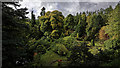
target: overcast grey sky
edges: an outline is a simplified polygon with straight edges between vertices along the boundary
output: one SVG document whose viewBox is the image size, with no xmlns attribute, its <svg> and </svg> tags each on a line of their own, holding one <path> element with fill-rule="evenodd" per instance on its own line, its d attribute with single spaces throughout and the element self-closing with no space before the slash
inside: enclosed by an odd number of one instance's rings
<svg viewBox="0 0 120 68">
<path fill-rule="evenodd" d="M 105 9 L 106 8 L 110 6 L 111 5 L 114 9 L 115 5 L 120 1 L 118 0 L 104 0 L 106 1 L 102 0 L 83 0 L 85 1 L 81 0 L 61 0 L 57 1 L 59 0 L 55 0 L 49 1 L 51 0 L 47 1 L 43 0 L 42 1 L 38 0 L 31 0 L 33 1 L 27 0 L 22 1 L 24 2 L 20 2 L 22 8 L 23 7 L 27 7 L 29 12 L 33 11 L 32 10 L 33 7 L 34 13 L 34 14 L 37 16 L 35 17 L 40 16 L 41 8 L 44 7 L 46 8 L 46 12 L 49 11 L 57 10 L 61 11 L 64 16 L 67 16 L 69 14 L 73 14 L 74 15 L 78 12 L 88 11 L 86 10 L 91 11 L 99 10 L 101 8 Z M 30 17 L 31 17 L 30 13 L 31 15 L 31 13 L 30 12 L 27 16 Z M 58 2 L 61 1 L 63 2 Z M 75 2 L 72 2 L 73 1 Z"/>
</svg>

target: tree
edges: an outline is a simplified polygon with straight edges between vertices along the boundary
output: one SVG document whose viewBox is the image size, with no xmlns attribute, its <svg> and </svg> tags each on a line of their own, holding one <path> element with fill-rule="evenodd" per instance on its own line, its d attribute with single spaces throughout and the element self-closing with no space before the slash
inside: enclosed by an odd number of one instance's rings
<svg viewBox="0 0 120 68">
<path fill-rule="evenodd" d="M 94 13 L 91 18 L 90 21 L 90 23 L 88 24 L 86 29 L 87 37 L 86 39 L 90 40 L 95 38 L 95 34 L 99 32 L 97 31 L 99 31 L 101 27 L 105 25 L 105 21 L 104 23 L 102 16 L 101 18 L 101 15 L 97 15 Z"/>
<path fill-rule="evenodd" d="M 120 13 L 120 4 L 118 3 L 115 8 L 112 12 L 113 13 L 109 14 L 108 20 L 107 24 L 108 24 L 106 27 L 105 31 L 107 32 L 105 33 L 109 33 L 110 37 L 112 37 L 117 34 L 118 34 L 119 28 L 118 29 L 119 25 L 120 19 L 119 20 L 120 15 L 119 11 Z M 110 30 L 107 30 L 108 29 Z"/>
<path fill-rule="evenodd" d="M 81 16 L 80 18 L 79 16 L 79 21 L 76 27 L 75 33 L 79 33 L 79 37 L 83 37 L 81 36 L 85 35 L 85 29 L 87 24 L 86 21 L 86 14 L 84 12 Z"/>
<path fill-rule="evenodd" d="M 74 15 L 74 25 L 77 25 L 79 21 L 79 17 L 81 17 L 81 12 L 79 15 L 77 12 L 75 17 Z"/>
<path fill-rule="evenodd" d="M 36 24 L 35 19 L 35 14 L 34 16 L 33 11 L 32 9 L 31 15 L 31 19 L 32 27 Z"/>
<path fill-rule="evenodd" d="M 65 19 L 64 23 L 65 25 L 66 30 L 67 28 L 71 30 L 73 30 L 73 29 L 75 25 L 74 20 L 74 16 L 71 14 L 69 14 Z"/>
<path fill-rule="evenodd" d="M 72 33 L 74 29 L 75 25 L 74 20 L 74 16 L 71 14 L 69 14 L 64 20 L 64 26 L 65 32 L 68 32 L 68 34 Z"/>
<path fill-rule="evenodd" d="M 63 30 L 63 19 L 64 19 L 64 16 L 62 15 L 62 13 L 56 10 L 51 12 L 48 12 L 45 14 L 45 16 L 42 16 L 39 19 L 41 24 L 40 30 L 44 33 L 44 35 L 46 35 L 46 36 L 54 36 L 52 35 L 54 33 L 53 30 L 58 30 L 58 34 L 60 38 L 61 35 Z M 53 33 L 52 32 L 53 32 Z M 52 33 L 52 34 L 51 33 Z M 56 35 L 57 35 L 57 34 Z"/>
<path fill-rule="evenodd" d="M 52 26 L 49 24 L 52 24 L 48 21 L 50 20 L 49 16 L 42 16 L 39 18 L 40 24 L 41 24 L 40 29 L 43 33 L 48 32 L 49 34 L 52 30 Z"/>
<path fill-rule="evenodd" d="M 118 3 L 115 8 L 111 13 L 110 15 L 109 13 L 108 22 L 107 21 L 108 25 L 105 27 L 105 33 L 109 35 L 109 38 L 112 39 L 107 41 L 112 42 L 113 42 L 114 39 L 114 43 L 110 45 L 114 47 L 119 46 L 118 40 L 119 38 L 119 34 L 118 36 L 120 28 L 119 29 L 120 24 L 119 26 L 120 18 L 119 20 L 120 15 L 119 11 L 120 13 L 120 4 Z M 116 45 L 113 45 L 114 44 Z"/>
<path fill-rule="evenodd" d="M 108 35 L 109 37 L 109 39 L 104 41 L 104 45 L 106 50 L 103 52 L 102 51 L 100 56 L 98 57 L 102 58 L 100 60 L 104 61 L 103 66 L 111 66 L 109 65 L 119 67 L 119 64 L 117 63 L 118 64 L 114 64 L 115 62 L 120 62 L 119 59 L 120 53 L 119 55 L 120 50 L 120 46 L 118 45 L 120 45 L 119 40 L 120 39 L 119 32 L 120 28 L 117 27 L 120 27 L 119 23 L 120 21 L 119 17 L 120 19 L 120 4 L 118 3 L 115 8 L 114 10 L 113 8 L 113 12 L 112 10 L 108 15 L 108 20 L 107 24 L 109 25 L 107 25 L 103 27 L 102 27 L 100 31 L 104 28 L 105 34 L 104 36 Z M 109 61 L 110 60 L 112 61 Z"/>
<path fill-rule="evenodd" d="M 110 6 L 106 9 L 105 10 L 105 14 L 108 14 L 112 12 L 110 11 L 114 11 L 113 10 L 112 6 Z"/>
<path fill-rule="evenodd" d="M 21 66 L 23 62 L 28 61 L 29 57 L 27 60 L 26 56 L 27 58 L 26 46 L 27 40 L 26 35 L 28 34 L 27 31 L 28 33 L 27 29 L 28 29 L 27 25 L 25 25 L 26 17 L 25 15 L 29 13 L 25 11 L 27 11 L 27 8 L 23 8 L 17 9 L 17 8 L 18 7 L 20 6 L 19 3 L 15 2 L 2 2 L 2 23 L 3 21 L 2 28 L 2 53 L 3 51 L 2 55 L 3 59 L 2 58 L 3 64 L 3 66 L 1 67 L 8 68 L 14 68 L 16 65 L 16 61 L 20 62 Z M 16 9 L 14 9 L 8 6 L 8 5 L 12 5 L 16 7 L 16 8 Z"/>
<path fill-rule="evenodd" d="M 45 8 L 44 6 L 41 10 L 41 11 L 40 15 L 43 16 L 45 15 Z"/>
<path fill-rule="evenodd" d="M 92 16 L 90 12 L 89 11 L 88 17 L 87 15 L 86 21 L 88 25 L 90 24 L 90 20 L 91 16 Z"/>
</svg>

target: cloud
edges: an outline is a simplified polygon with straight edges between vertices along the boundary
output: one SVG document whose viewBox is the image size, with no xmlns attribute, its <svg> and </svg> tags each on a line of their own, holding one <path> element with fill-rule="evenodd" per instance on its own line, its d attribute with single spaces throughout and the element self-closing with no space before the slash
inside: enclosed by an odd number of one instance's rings
<svg viewBox="0 0 120 68">
<path fill-rule="evenodd" d="M 119 0 L 90 0 L 90 2 L 97 2 L 95 3 L 100 2 L 119 2 Z"/>
<path fill-rule="evenodd" d="M 39 16 L 40 16 L 41 8 L 44 7 L 46 8 L 46 12 L 49 11 L 57 10 L 62 12 L 64 16 L 67 16 L 69 14 L 73 14 L 74 16 L 77 12 L 80 13 L 78 12 L 88 11 L 86 10 L 91 11 L 99 10 L 101 8 L 106 8 L 110 5 L 114 6 L 113 7 L 118 3 L 116 2 L 98 2 L 99 0 L 95 1 L 97 0 L 84 0 L 84 1 L 88 1 L 90 2 L 82 2 L 83 1 L 83 0 L 81 0 L 81 2 L 41 2 L 42 1 L 34 0 L 32 3 L 30 0 L 26 0 L 22 2 L 20 2 L 22 8 L 27 7 L 28 8 L 28 12 L 31 12 L 27 15 L 30 19 L 31 15 L 32 8 L 34 11 L 35 16 L 36 14 L 36 19 L 38 15 Z M 102 1 L 104 0 L 101 0 Z"/>
<path fill-rule="evenodd" d="M 95 3 L 100 2 L 119 2 L 119 0 L 23 0 L 26 2 L 97 2 Z"/>
</svg>

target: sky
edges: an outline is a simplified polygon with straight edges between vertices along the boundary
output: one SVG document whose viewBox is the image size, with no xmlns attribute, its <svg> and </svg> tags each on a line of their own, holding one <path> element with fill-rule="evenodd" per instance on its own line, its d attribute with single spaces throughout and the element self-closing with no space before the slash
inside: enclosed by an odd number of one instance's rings
<svg viewBox="0 0 120 68">
<path fill-rule="evenodd" d="M 47 9 L 45 10 L 46 12 L 49 11 L 57 10 L 61 12 L 62 12 L 62 13 L 65 17 L 69 14 L 75 15 L 78 11 L 79 14 L 79 12 L 88 11 L 92 11 L 99 10 L 101 8 L 105 9 L 106 8 L 110 6 L 110 5 L 114 8 L 117 3 L 120 2 L 120 0 L 22 0 L 24 1 L 20 2 L 21 6 L 20 8 L 22 8 L 27 7 L 28 9 L 29 14 L 26 15 L 30 18 L 31 16 L 31 11 L 33 10 L 36 17 L 36 19 L 39 15 L 40 17 L 41 8 L 44 7 Z"/>
</svg>

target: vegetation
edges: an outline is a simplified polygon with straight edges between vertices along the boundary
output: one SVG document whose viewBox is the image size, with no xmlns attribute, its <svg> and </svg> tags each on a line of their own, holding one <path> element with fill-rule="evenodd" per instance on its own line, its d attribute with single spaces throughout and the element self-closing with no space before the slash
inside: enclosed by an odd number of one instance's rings
<svg viewBox="0 0 120 68">
<path fill-rule="evenodd" d="M 28 15 L 27 8 L 14 9 L 8 6 L 10 4 L 15 6 L 16 7 L 20 7 L 19 3 L 13 2 L 2 2 L 2 22 L 3 20 L 2 29 L 2 58 L 2 68 L 20 68 L 18 67 L 25 68 L 37 68 L 47 66 L 58 66 L 62 67 L 67 66 L 100 66 L 98 67 L 105 66 L 111 66 L 120 67 L 120 41 L 120 37 L 119 33 L 120 29 L 120 3 L 117 4 L 114 9 L 111 6 L 103 10 L 100 10 L 96 12 L 88 12 L 78 13 L 75 15 L 70 14 L 66 17 L 63 16 L 61 12 L 57 10 L 45 12 L 45 8 L 44 6 L 41 10 L 40 15 L 36 20 L 33 11 L 31 13 L 31 19 L 27 18 L 26 15 L 27 13 Z"/>
</svg>

